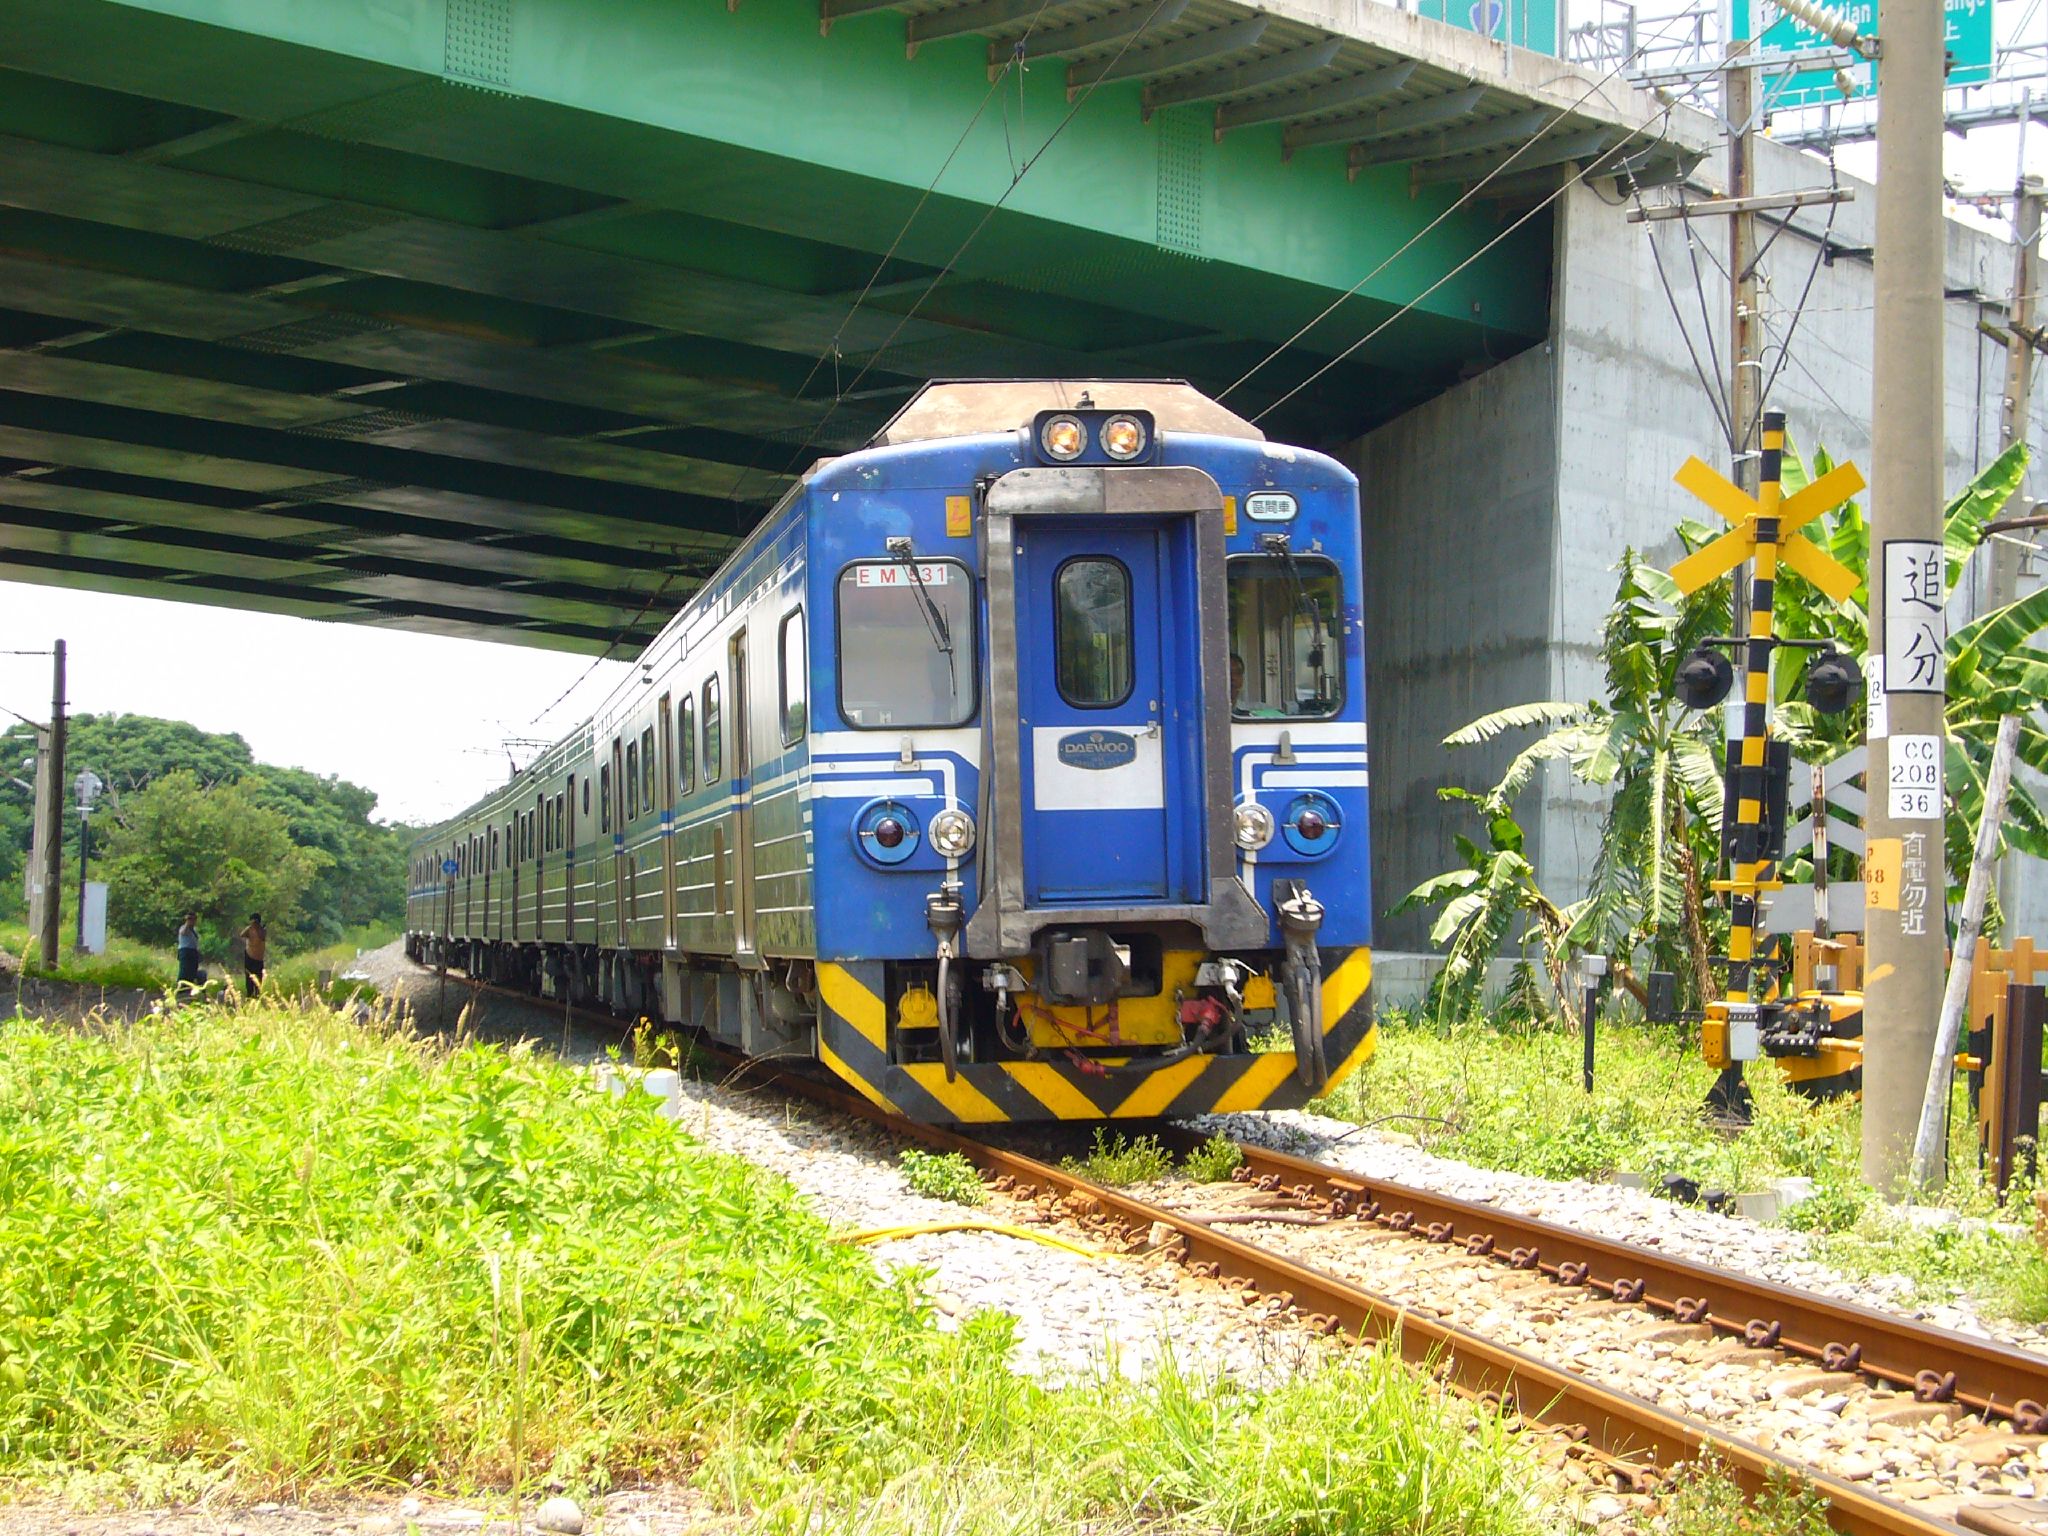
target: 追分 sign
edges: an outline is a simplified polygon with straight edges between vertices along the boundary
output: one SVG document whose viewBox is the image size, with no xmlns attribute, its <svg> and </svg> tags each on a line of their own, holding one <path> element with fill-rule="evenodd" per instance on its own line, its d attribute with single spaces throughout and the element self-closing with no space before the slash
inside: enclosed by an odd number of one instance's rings
<svg viewBox="0 0 2048 1536">
<path fill-rule="evenodd" d="M 1949 86 L 1980 84 L 1992 79 L 1995 55 L 1991 0 L 1944 0 L 1945 48 L 1950 57 Z M 1733 8 L 1733 23 L 1737 39 L 1756 35 L 1759 52 L 1786 53 L 1833 46 L 1826 38 L 1781 12 L 1768 0 L 1745 0 Z M 1760 85 L 1759 98 L 1765 112 L 1843 102 L 1831 69 L 1799 70 L 1767 79 Z M 1854 24 L 1863 36 L 1879 35 L 1882 21 L 1879 0 L 1849 0 L 1829 7 Z M 1856 65 L 1851 71 L 1857 100 L 1875 94 L 1879 65 L 1874 61 Z M 1760 31 L 1752 33 L 1752 17 L 1764 23 Z"/>
<path fill-rule="evenodd" d="M 1888 540 L 1883 544 L 1884 689 L 1892 694 L 1939 694 L 1945 691 L 1945 554 L 1940 541 Z"/>
</svg>

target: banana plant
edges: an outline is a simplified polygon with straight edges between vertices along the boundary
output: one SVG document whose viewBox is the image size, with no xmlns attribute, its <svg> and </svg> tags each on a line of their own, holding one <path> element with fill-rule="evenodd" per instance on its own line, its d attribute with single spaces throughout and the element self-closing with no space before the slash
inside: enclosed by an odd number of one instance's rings
<svg viewBox="0 0 2048 1536">
<path fill-rule="evenodd" d="M 1722 799 L 1718 718 L 1686 712 L 1674 697 L 1672 682 L 1679 661 L 1698 644 L 1729 626 L 1725 590 L 1711 589 L 1686 599 L 1667 574 L 1629 550 L 1623 554 L 1615 599 L 1602 628 L 1605 698 L 1582 702 L 1542 701 L 1491 712 L 1444 738 L 1449 747 L 1475 746 L 1517 731 L 1543 731 L 1513 757 L 1498 782 L 1483 794 L 1442 792 L 1471 801 L 1496 829 L 1545 763 L 1562 762 L 1577 782 L 1611 791 L 1587 896 L 1565 908 L 1523 893 L 1515 910 L 1553 911 L 1558 921 L 1537 923 L 1525 936 L 1542 942 L 1546 969 L 1563 999 L 1563 968 L 1573 954 L 1592 950 L 1610 956 L 1624 985 L 1640 993 L 1639 962 L 1684 973 L 1700 999 L 1711 992 L 1708 883 L 1713 877 Z M 1459 985 L 1476 986 L 1485 964 L 1509 925 L 1501 912 L 1511 896 L 1536 886 L 1516 829 L 1512 849 L 1496 845 L 1483 863 L 1468 856 L 1468 868 L 1422 883 L 1402 905 L 1443 905 L 1432 938 L 1460 960 Z"/>
<path fill-rule="evenodd" d="M 2040 708 L 2048 693 L 2048 652 L 2034 642 L 2048 622 L 2048 588 L 1954 629 L 1947 638 L 1945 847 L 1956 900 L 1968 864 L 1999 722 L 2008 712 L 2021 717 L 2018 757 L 2037 772 L 2048 773 L 2048 738 Z M 1774 602 L 1774 626 L 1788 638 L 1826 640 L 1860 660 L 1869 648 L 1869 530 L 1861 507 L 1851 501 L 1822 520 L 1809 534 L 1862 580 L 1849 602 L 1837 606 L 1791 571 L 1781 571 Z M 2028 457 L 2025 443 L 2016 443 L 1981 470 L 1947 505 L 1944 512 L 1945 590 L 1951 603 L 1988 524 L 2022 484 Z M 1776 727 L 1805 757 L 1830 758 L 1863 740 L 1865 718 L 1857 711 L 1821 716 L 1797 696 L 1803 669 L 1787 664 L 1774 677 Z M 2004 845 L 2036 857 L 2048 857 L 2048 816 L 2023 782 L 2015 780 L 2001 828 Z M 1810 466 L 1788 451 L 1785 483 L 1788 494 L 1833 467 L 1825 451 L 1815 451 Z"/>
</svg>

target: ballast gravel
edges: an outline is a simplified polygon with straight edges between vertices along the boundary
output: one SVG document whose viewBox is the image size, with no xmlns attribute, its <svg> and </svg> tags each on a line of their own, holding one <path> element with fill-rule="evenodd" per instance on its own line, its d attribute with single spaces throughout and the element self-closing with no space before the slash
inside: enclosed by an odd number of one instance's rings
<svg viewBox="0 0 2048 1536">
<path fill-rule="evenodd" d="M 1629 1243 L 2041 1353 L 2048 1353 L 2048 1325 L 2021 1324 L 1983 1317 L 1967 1297 L 1928 1297 L 1905 1275 L 1848 1276 L 1815 1259 L 1807 1233 L 1677 1203 L 1636 1188 L 1577 1180 L 1556 1181 L 1477 1167 L 1432 1154 L 1406 1136 L 1362 1129 L 1353 1123 L 1298 1111 L 1201 1117 L 1196 1127 L 1362 1174 L 1529 1215 L 1617 1241 Z"/>
<path fill-rule="evenodd" d="M 1093 1259 L 1009 1235 L 972 1230 L 922 1234 L 878 1242 L 870 1250 L 884 1268 L 918 1272 L 942 1328 L 954 1329 L 973 1312 L 993 1309 L 1017 1320 L 1011 1367 L 1051 1382 L 1092 1378 L 1107 1368 L 1138 1379 L 1166 1360 L 1198 1374 L 1224 1374 L 1252 1384 L 1284 1379 L 1330 1357 L 1330 1343 L 1265 1298 L 1242 1299 L 1224 1287 L 1190 1276 L 1166 1254 L 1107 1253 Z M 681 1129 L 706 1146 L 781 1173 L 831 1225 L 848 1233 L 983 1218 L 1024 1224 L 1029 1208 L 992 1191 L 988 1205 L 974 1209 L 911 1191 L 898 1164 L 902 1141 L 876 1128 L 849 1124 L 770 1091 L 757 1093 L 662 1074 L 649 1074 L 644 1087 L 661 1094 Z M 1077 1226 L 1061 1235 L 1087 1248 L 1100 1242 Z"/>
</svg>

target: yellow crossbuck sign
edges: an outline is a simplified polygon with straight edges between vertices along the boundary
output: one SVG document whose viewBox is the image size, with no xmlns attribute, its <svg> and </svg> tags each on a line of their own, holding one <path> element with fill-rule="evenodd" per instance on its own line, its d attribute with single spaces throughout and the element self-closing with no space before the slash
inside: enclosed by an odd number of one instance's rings
<svg viewBox="0 0 2048 1536">
<path fill-rule="evenodd" d="M 1855 573 L 1795 530 L 1866 488 L 1864 478 L 1854 464 L 1840 464 L 1771 508 L 1767 502 L 1776 499 L 1776 484 L 1767 487 L 1765 502 L 1753 498 L 1695 456 L 1679 469 L 1674 480 L 1736 527 L 1674 565 L 1670 573 L 1682 591 L 1688 595 L 1753 556 L 1757 547 L 1756 518 L 1776 516 L 1780 560 L 1837 602 L 1846 602 L 1861 583 Z"/>
</svg>

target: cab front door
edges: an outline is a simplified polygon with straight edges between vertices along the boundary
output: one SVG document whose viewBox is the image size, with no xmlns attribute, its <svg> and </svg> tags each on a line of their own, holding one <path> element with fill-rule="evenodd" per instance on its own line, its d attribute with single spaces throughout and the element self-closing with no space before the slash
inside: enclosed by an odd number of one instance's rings
<svg viewBox="0 0 2048 1536">
<path fill-rule="evenodd" d="M 1184 834 L 1201 826 L 1203 713 L 1199 685 L 1199 615 L 1193 603 L 1168 603 L 1164 593 L 1193 590 L 1193 519 L 1188 517 L 1020 518 L 1015 543 L 1020 799 L 1025 905 L 1059 908 L 1191 903 L 1204 899 L 1206 875 L 1199 837 Z"/>
</svg>

